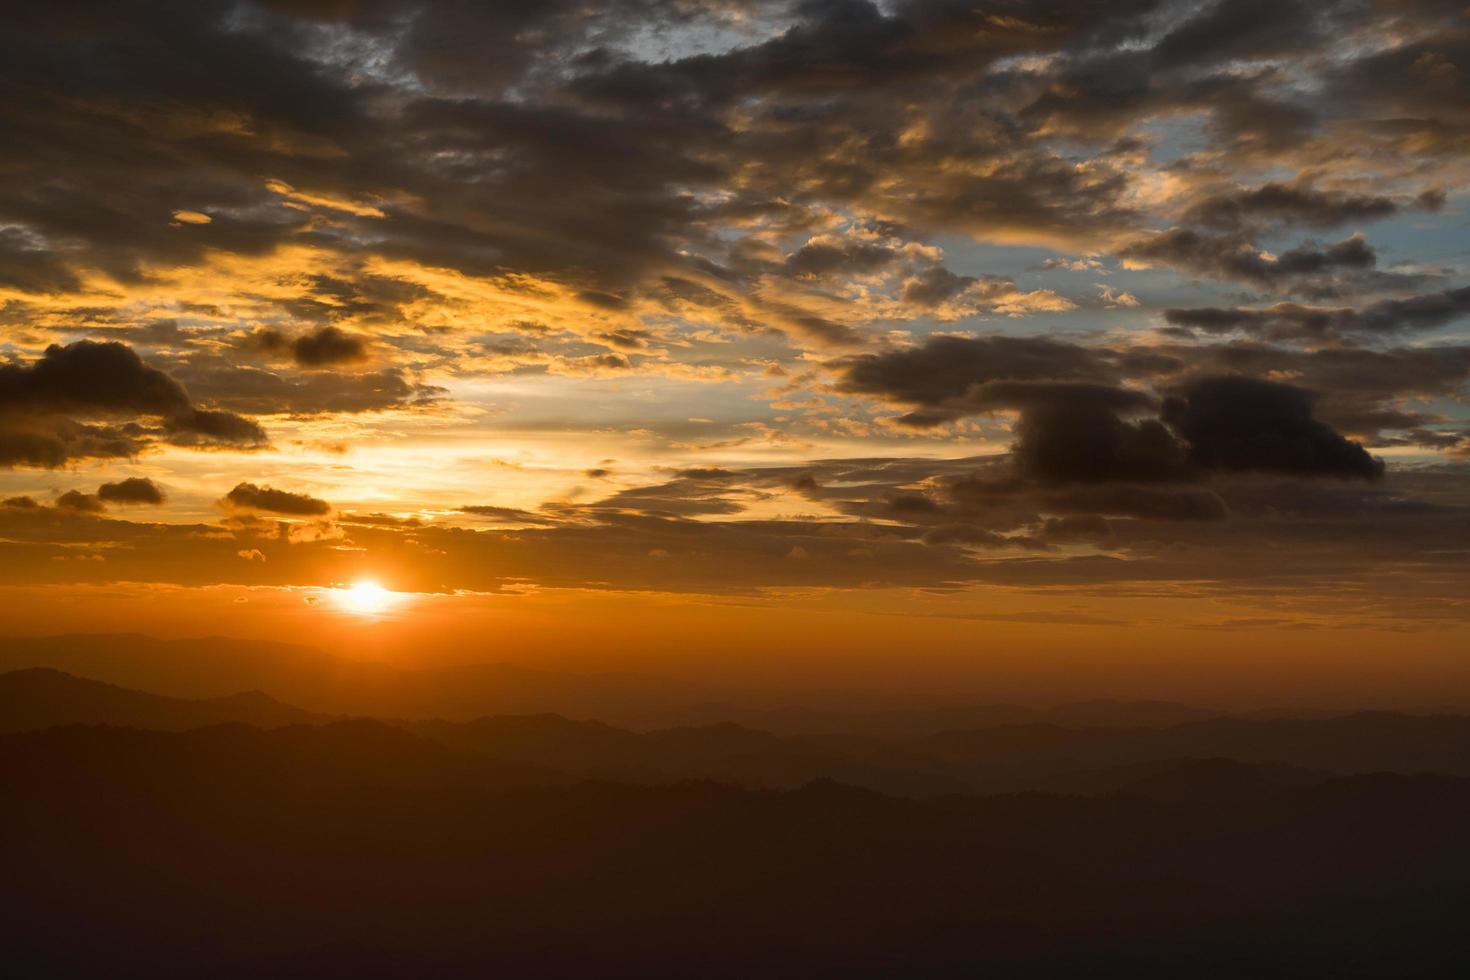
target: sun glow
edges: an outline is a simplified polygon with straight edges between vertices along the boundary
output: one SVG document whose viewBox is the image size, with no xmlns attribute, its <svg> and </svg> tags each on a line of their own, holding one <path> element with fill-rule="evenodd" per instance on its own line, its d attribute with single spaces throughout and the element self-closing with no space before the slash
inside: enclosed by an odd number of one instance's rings
<svg viewBox="0 0 1470 980">
<path fill-rule="evenodd" d="M 381 614 L 393 606 L 400 599 L 399 594 L 386 589 L 373 580 L 357 580 L 347 587 L 336 589 L 339 604 L 347 611 L 360 615 L 369 616 Z"/>
</svg>

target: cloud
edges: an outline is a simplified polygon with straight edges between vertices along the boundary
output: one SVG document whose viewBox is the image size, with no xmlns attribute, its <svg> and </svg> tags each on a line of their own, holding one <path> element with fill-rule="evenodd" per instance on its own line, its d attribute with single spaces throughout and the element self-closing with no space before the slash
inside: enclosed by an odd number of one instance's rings
<svg viewBox="0 0 1470 980">
<path fill-rule="evenodd" d="M 229 446 L 239 448 L 258 448 L 266 443 L 265 431 L 254 421 L 230 411 L 203 409 L 193 409 L 165 421 L 165 428 L 170 443 L 186 446 Z"/>
<path fill-rule="evenodd" d="M 1253 189 L 1233 191 L 1209 197 L 1193 205 L 1184 215 L 1185 221 L 1224 230 L 1235 230 L 1269 224 L 1327 229 L 1348 223 L 1381 220 L 1397 213 L 1402 206 L 1390 197 L 1317 190 L 1309 186 L 1295 186 L 1272 182 Z"/>
<path fill-rule="evenodd" d="M 72 511 L 79 513 L 102 513 L 105 508 L 98 496 L 84 493 L 76 490 L 68 490 L 57 497 L 55 505 L 58 509 Z"/>
<path fill-rule="evenodd" d="M 921 406 L 901 421 L 914 427 L 997 410 L 1019 411 L 1011 457 L 1020 473 L 1044 485 L 1075 483 L 1189 481 L 1210 470 L 1281 472 L 1309 476 L 1377 478 L 1384 465 L 1314 415 L 1315 395 L 1300 387 L 1247 377 L 1198 376 L 1160 403 L 1151 392 L 1097 381 L 1065 378 L 1069 374 L 1106 379 L 1124 365 L 1147 364 L 1149 360 L 1113 353 L 1111 365 L 1100 353 L 1044 341 L 1003 338 L 933 338 L 923 347 L 838 361 L 840 389 Z M 1162 358 L 1162 364 L 1175 371 L 1189 360 Z M 1315 354 L 1330 361 L 1352 352 Z M 1199 362 L 1199 351 L 1179 351 Z"/>
<path fill-rule="evenodd" d="M 134 351 L 121 343 L 81 341 L 64 346 L 51 344 L 37 361 L 0 365 L 0 465 L 25 465 L 55 468 L 77 458 L 129 457 L 143 452 L 158 436 L 181 446 L 255 448 L 265 445 L 267 436 L 257 423 L 231 412 L 197 407 L 181 384 L 162 371 L 146 365 Z M 133 421 L 120 424 L 92 420 L 149 417 L 161 420 L 161 429 Z"/>
<path fill-rule="evenodd" d="M 1248 378 L 1216 377 L 1191 382 L 1181 394 L 1165 401 L 1161 416 L 1188 441 L 1190 461 L 1206 469 L 1270 472 L 1310 476 L 1354 477 L 1374 480 L 1384 473 L 1384 464 L 1370 455 L 1361 445 L 1347 439 L 1313 416 L 1313 395 L 1295 386 Z"/>
<path fill-rule="evenodd" d="M 1025 408 L 1016 429 L 1018 437 L 1012 451 L 1018 470 L 1044 484 L 1085 482 L 1180 480 L 1189 478 L 1183 449 L 1166 426 L 1153 419 L 1126 421 L 1117 412 L 1128 408 L 1141 409 L 1149 402 L 1136 393 L 1100 388 L 1094 391 L 1060 389 L 1050 398 L 1034 401 Z M 1138 401 L 1130 406 L 1130 395 Z M 1114 393 L 1109 397 L 1101 397 L 1104 392 Z"/>
<path fill-rule="evenodd" d="M 1386 299 L 1358 308 L 1306 306 L 1294 303 L 1280 303 L 1264 308 L 1244 307 L 1167 309 L 1164 317 L 1172 326 L 1217 335 L 1235 332 L 1260 335 L 1275 340 L 1320 340 L 1352 336 L 1371 337 L 1437 329 L 1470 315 L 1470 286 L 1404 298 Z"/>
<path fill-rule="evenodd" d="M 1354 274 L 1375 268 L 1378 255 L 1360 233 L 1328 245 L 1307 241 L 1276 256 L 1262 249 L 1247 237 L 1236 233 L 1214 234 L 1189 228 L 1174 228 L 1131 243 L 1118 253 L 1126 264 L 1145 266 L 1159 264 L 1197 275 L 1242 282 L 1261 288 L 1326 296 L 1351 287 L 1337 281 L 1342 273 Z"/>
<path fill-rule="evenodd" d="M 120 481 L 101 484 L 97 491 L 98 500 L 106 503 L 161 505 L 165 502 L 165 494 L 159 486 L 148 478 L 132 477 Z"/>
<path fill-rule="evenodd" d="M 200 358 L 182 365 L 177 373 L 194 389 L 208 396 L 212 402 L 237 413 L 309 415 L 333 413 L 360 413 L 425 405 L 443 398 L 445 388 L 420 382 L 400 367 L 359 373 L 335 370 L 288 374 L 224 362 L 211 358 Z"/>
<path fill-rule="evenodd" d="M 432 416 L 454 418 L 456 439 L 587 439 L 573 453 L 646 460 L 656 478 L 625 462 L 601 499 L 526 509 L 478 504 L 420 526 L 365 514 L 352 525 L 353 547 L 382 549 L 429 588 L 531 581 L 582 587 L 730 591 L 891 583 L 946 590 L 980 582 L 1252 581 L 1264 572 L 1325 583 L 1360 568 L 1426 568 L 1463 527 L 1461 476 L 1444 469 L 1462 449 L 1470 351 L 1457 334 L 1470 302 L 1444 249 L 1466 183 L 1468 30 L 1454 5 L 1240 0 L 966 4 L 935 0 L 731 4 L 720 0 L 515 4 L 209 2 L 127 10 L 33 5 L 0 42 L 8 82 L 29 97 L 0 104 L 8 151 L 0 202 L 0 327 L 9 343 L 0 372 L 0 465 L 58 468 L 138 456 L 160 447 L 264 449 L 264 415 L 290 434 L 268 469 L 281 486 L 322 486 L 313 446 L 410 446 Z M 269 551 L 272 581 L 315 580 L 348 560 L 314 521 L 281 534 L 270 514 L 322 518 L 326 502 L 245 482 L 224 525 L 157 525 L 45 508 L 4 507 L 3 563 L 36 575 L 267 577 L 263 563 L 236 554 Z M 430 514 L 435 505 L 385 477 L 389 512 Z M 106 568 L 38 556 L 108 541 Z M 594 448 L 637 428 L 640 451 Z M 1015 244 L 1047 246 L 1046 263 L 1000 249 Z M 1410 460 L 1384 469 L 1368 452 L 1381 445 Z M 220 455 L 225 487 L 253 474 Z M 845 458 L 804 460 L 802 442 Z M 690 395 L 696 378 L 728 387 Z"/>
<path fill-rule="evenodd" d="M 523 524 L 535 526 L 551 526 L 560 522 L 550 517 L 515 508 L 491 505 L 468 505 L 458 508 L 459 512 L 490 520 L 495 523 L 508 524 Z"/>
<path fill-rule="evenodd" d="M 80 341 L 66 346 L 50 345 L 39 359 L 27 365 L 0 365 L 0 411 L 19 411 L 31 413 L 95 412 L 118 415 L 149 415 L 169 417 L 190 411 L 192 404 L 184 388 L 162 371 L 146 366 L 136 353 L 121 343 Z"/>
<path fill-rule="evenodd" d="M 306 494 L 284 491 L 248 482 L 242 482 L 229 491 L 220 502 L 233 509 L 269 512 L 291 516 L 322 516 L 331 512 L 331 506 L 325 501 Z"/>
<path fill-rule="evenodd" d="M 262 328 L 246 337 L 246 347 L 275 355 L 288 355 L 300 367 L 319 368 L 364 361 L 368 356 L 367 341 L 363 338 L 346 332 L 331 324 L 292 338 L 272 328 Z"/>
<path fill-rule="evenodd" d="M 996 336 L 980 338 L 936 336 L 919 346 L 857 356 L 836 362 L 840 374 L 835 386 L 842 392 L 876 396 L 891 401 L 940 409 L 965 396 L 973 386 L 997 380 L 1111 381 L 1117 374 L 1097 351 L 1078 345 L 1049 339 Z"/>
</svg>

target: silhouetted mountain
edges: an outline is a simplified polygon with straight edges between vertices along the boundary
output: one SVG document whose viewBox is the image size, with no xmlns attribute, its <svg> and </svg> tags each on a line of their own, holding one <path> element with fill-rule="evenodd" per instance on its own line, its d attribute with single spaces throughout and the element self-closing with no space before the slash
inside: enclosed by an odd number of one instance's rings
<svg viewBox="0 0 1470 980">
<path fill-rule="evenodd" d="M 636 783 L 665 783 L 690 779 L 704 779 L 752 787 L 780 788 L 797 786 L 820 778 L 837 779 L 855 785 L 903 795 L 931 795 L 964 790 L 963 780 L 927 774 L 923 769 L 885 769 L 836 750 L 730 724 L 675 728 L 638 733 L 595 722 L 572 721 L 556 715 L 486 717 L 463 725 L 444 721 L 404 723 L 411 730 L 450 746 L 499 759 L 541 766 L 584 777 Z"/>
<path fill-rule="evenodd" d="M 689 779 L 706 779 L 759 788 L 792 787 L 823 778 L 893 794 L 927 796 L 949 793 L 1039 791 L 1093 794 L 1115 792 L 1133 780 L 1170 772 L 1182 761 L 1221 758 L 1247 764 L 1340 774 L 1379 771 L 1433 771 L 1470 776 L 1470 718 L 1455 716 L 1408 716 L 1380 712 L 1313 720 L 1216 719 L 1161 728 L 1070 728 L 1049 724 L 1007 725 L 898 741 L 864 736 L 781 736 L 728 723 L 641 732 L 549 714 L 489 716 L 468 723 L 397 721 L 391 723 L 463 752 L 586 778 L 653 784 Z M 268 728 L 324 720 L 255 692 L 201 701 L 167 698 L 37 668 L 0 675 L 0 731 L 20 731 L 74 723 L 103 723 L 173 732 L 234 721 Z"/>
<path fill-rule="evenodd" d="M 807 708 L 795 706 L 764 710 L 754 710 L 728 704 L 703 705 L 688 712 L 690 719 L 729 721 L 780 734 L 818 736 L 855 733 L 890 739 L 914 738 L 950 731 L 1025 724 L 1049 724 L 1074 727 L 1159 727 L 1218 716 L 1217 712 L 1190 706 L 1158 701 L 1086 701 L 1047 707 L 1035 707 L 1003 704 L 949 705 L 870 711 Z"/>
<path fill-rule="evenodd" d="M 1243 763 L 1232 759 L 1215 758 L 1200 760 L 1175 760 L 1154 766 L 1156 771 L 1117 786 L 1110 792 L 1172 804 L 1220 806 L 1256 802 L 1280 797 L 1294 790 L 1320 785 L 1329 779 L 1330 775 L 1294 767 Z"/>
<path fill-rule="evenodd" d="M 297 725 L 267 730 L 240 724 L 225 724 L 176 733 L 103 725 L 74 725 L 0 736 L 0 767 L 10 776 L 31 777 L 55 786 L 110 787 L 122 792 L 210 793 L 226 785 L 233 792 L 279 790 L 286 787 L 310 793 L 377 791 L 413 792 L 426 787 L 488 791 L 513 786 L 565 784 L 571 780 L 543 769 L 459 752 L 391 725 L 364 718 L 313 725 Z"/>
<path fill-rule="evenodd" d="M 1028 724 L 1049 724 L 1073 727 L 1160 727 L 1219 716 L 1218 712 L 1162 701 L 1113 701 L 1099 700 L 1042 707 L 1002 704 L 948 704 L 881 710 L 865 710 L 790 706 L 768 709 L 755 709 L 727 703 L 707 704 L 665 716 L 661 721 L 692 725 L 727 722 L 778 734 L 800 736 L 829 736 L 857 733 L 883 739 L 917 738 L 948 731 Z"/>
<path fill-rule="evenodd" d="M 664 787 L 525 784 L 539 774 L 498 765 L 371 721 L 260 731 L 233 725 L 180 734 L 76 727 L 0 737 L 1 943 L 10 975 L 469 977 L 681 976 L 808 976 L 1457 977 L 1470 959 L 1463 913 L 1470 890 L 1470 780 L 1380 775 L 1278 787 L 1241 801 L 1239 789 L 1262 786 L 1258 774 L 1202 759 L 1145 791 L 1095 798 L 1036 795 L 902 800 L 825 781 L 790 791 L 749 791 L 700 782 Z"/>
<path fill-rule="evenodd" d="M 1339 773 L 1358 773 L 1382 770 L 1470 775 L 1470 717 L 1367 712 L 1332 718 L 1259 720 L 1221 718 L 1156 729 L 1071 729 L 1050 725 L 1011 726 L 942 734 L 925 739 L 874 749 L 872 762 L 901 767 L 905 757 L 934 771 L 995 788 L 1045 788 L 1045 782 L 1032 782 L 1040 775 L 1062 776 L 1074 772 L 1175 757 L 1222 757 L 1249 763 L 1288 766 Z"/>
<path fill-rule="evenodd" d="M 0 732 L 17 732 L 71 724 L 106 724 L 166 731 L 176 731 L 234 722 L 267 728 L 321 721 L 322 717 L 279 702 L 262 692 L 252 691 L 219 698 L 192 700 L 172 698 L 127 689 L 45 668 L 35 668 L 0 674 Z"/>
<path fill-rule="evenodd" d="M 306 710 L 323 714 L 465 721 L 488 715 L 554 713 L 577 718 L 593 718 L 636 729 L 707 726 L 728 723 L 782 735 L 862 734 L 885 738 L 913 738 L 949 730 L 1023 723 L 1048 723 L 1079 727 L 1143 727 L 1169 725 L 1214 715 L 1201 709 L 1155 701 L 1097 701 L 1043 708 L 995 704 L 969 706 L 954 699 L 916 706 L 864 710 L 808 707 L 798 703 L 763 709 L 748 691 L 749 705 L 712 697 L 710 688 L 630 673 L 579 674 L 537 670 L 503 662 L 402 670 L 383 663 L 336 657 L 307 646 L 219 638 L 161 640 L 135 634 L 80 634 L 43 638 L 0 638 L 0 671 L 44 667 L 127 687 L 185 699 L 213 698 L 258 689 Z M 842 698 L 826 695 L 816 700 L 841 703 Z M 767 691 L 760 698 L 768 701 L 777 696 Z"/>
<path fill-rule="evenodd" d="M 311 647 L 216 638 L 193 640 L 160 640 L 133 634 L 103 635 L 86 634 L 57 637 L 0 639 L 0 670 L 43 667 L 180 698 L 211 698 L 255 688 L 311 711 L 334 715 L 363 715 L 376 717 L 469 719 L 489 714 L 519 714 L 551 711 L 636 725 L 708 698 L 710 691 L 660 679 L 620 673 L 586 674 L 557 673 L 498 663 L 405 670 L 381 663 L 333 657 Z"/>
<path fill-rule="evenodd" d="M 1470 717 L 1362 713 L 1338 718 L 1303 720 L 1218 719 L 1150 729 L 1068 728 L 1050 724 L 1011 725 L 897 741 L 861 736 L 785 737 L 726 724 L 635 733 L 595 722 L 576 722 L 554 716 L 484 718 L 464 725 L 444 722 L 407 723 L 410 729 L 461 749 L 595 778 L 652 783 L 702 777 L 756 787 L 787 787 L 824 777 L 889 793 L 923 796 L 955 792 L 989 793 L 1031 791 L 1098 794 L 1118 791 L 1134 780 L 1173 772 L 1179 765 L 1215 759 L 1247 765 L 1254 774 L 1350 774 L 1385 770 L 1470 775 Z"/>
</svg>

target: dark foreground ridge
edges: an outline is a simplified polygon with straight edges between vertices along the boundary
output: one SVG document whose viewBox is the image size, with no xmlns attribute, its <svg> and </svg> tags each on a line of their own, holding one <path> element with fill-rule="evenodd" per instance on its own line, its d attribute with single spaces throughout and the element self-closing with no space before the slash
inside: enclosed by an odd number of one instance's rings
<svg viewBox="0 0 1470 980">
<path fill-rule="evenodd" d="M 267 729 L 228 724 L 179 734 L 80 725 L 0 737 L 0 860 L 5 868 L 0 937 L 10 975 L 467 977 L 474 976 L 938 976 L 1459 977 L 1470 958 L 1463 913 L 1470 899 L 1470 779 L 1385 773 L 1339 777 L 1213 758 L 1162 769 L 1098 797 L 1028 794 L 900 799 L 822 779 L 793 790 L 752 790 L 700 781 L 653 787 L 575 781 L 545 770 L 493 761 L 375 721 Z"/>
</svg>

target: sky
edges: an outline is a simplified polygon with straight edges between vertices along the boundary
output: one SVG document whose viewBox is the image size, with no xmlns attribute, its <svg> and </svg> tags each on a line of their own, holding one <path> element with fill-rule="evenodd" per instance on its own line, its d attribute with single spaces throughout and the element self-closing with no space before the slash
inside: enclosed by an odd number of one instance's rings
<svg viewBox="0 0 1470 980">
<path fill-rule="evenodd" d="M 1470 137 L 1470 12 L 1461 0 L 808 1 L 554 0 L 538 3 L 193 0 L 175 3 L 10 5 L 0 53 L 0 614 L 10 634 L 112 630 L 287 639 L 410 662 L 499 659 L 752 679 L 764 684 L 1281 696 L 1470 690 L 1470 247 L 1464 193 Z"/>
</svg>

